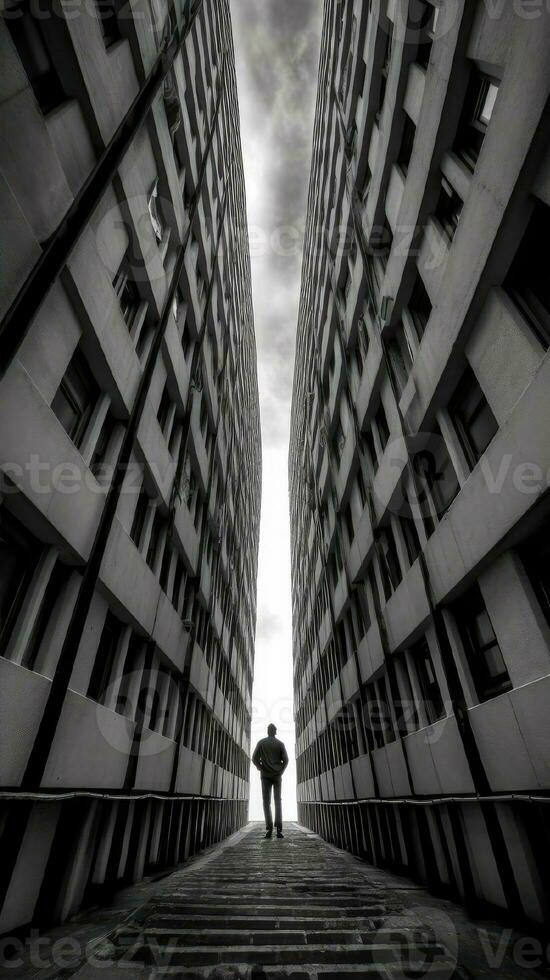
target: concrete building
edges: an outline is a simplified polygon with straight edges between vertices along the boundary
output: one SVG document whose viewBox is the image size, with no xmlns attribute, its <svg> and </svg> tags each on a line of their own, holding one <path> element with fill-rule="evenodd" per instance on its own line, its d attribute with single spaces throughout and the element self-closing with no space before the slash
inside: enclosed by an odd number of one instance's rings
<svg viewBox="0 0 550 980">
<path fill-rule="evenodd" d="M 3 294 L 1 311 L 0 448 L 1 468 L 0 655 L 0 934 L 29 924 L 59 921 L 119 885 L 172 865 L 246 822 L 261 466 L 257 382 L 244 190 L 229 4 L 165 0 L 56 6 L 14 0 L 0 20 L 2 74 L 0 107 Z"/>
<path fill-rule="evenodd" d="M 475 907 L 492 906 L 540 922 L 549 912 L 547 861 L 550 819 L 550 520 L 548 486 L 550 465 L 550 296 L 545 244 L 550 227 L 550 16 L 545 5 L 496 5 L 460 0 L 329 0 L 325 5 L 297 342 L 289 465 L 293 577 L 293 631 L 299 810 L 300 822 L 379 865 L 395 868 Z"/>
</svg>

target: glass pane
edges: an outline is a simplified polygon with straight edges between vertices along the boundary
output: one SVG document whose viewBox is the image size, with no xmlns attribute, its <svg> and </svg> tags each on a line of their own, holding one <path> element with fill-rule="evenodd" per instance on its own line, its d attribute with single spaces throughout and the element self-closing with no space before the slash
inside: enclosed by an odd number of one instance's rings
<svg viewBox="0 0 550 980">
<path fill-rule="evenodd" d="M 489 83 L 480 111 L 479 116 L 480 121 L 487 125 L 491 119 L 498 93 L 498 86 L 493 83 Z"/>
<path fill-rule="evenodd" d="M 475 617 L 474 624 L 473 623 L 476 642 L 477 647 L 482 647 L 497 641 L 487 611 L 484 610 Z"/>
<path fill-rule="evenodd" d="M 473 445 L 478 456 L 481 456 L 491 441 L 498 429 L 498 425 L 492 412 L 488 404 L 485 404 L 479 414 L 472 422 L 469 434 Z"/>
<path fill-rule="evenodd" d="M 503 675 L 503 674 L 507 676 L 507 671 L 500 649 L 496 643 L 492 647 L 484 651 L 483 655 L 488 673 L 491 678 L 497 678 Z"/>
<path fill-rule="evenodd" d="M 58 390 L 54 398 L 51 406 L 53 411 L 64 428 L 71 437 L 77 428 L 80 416 L 76 404 L 63 383 Z"/>
</svg>

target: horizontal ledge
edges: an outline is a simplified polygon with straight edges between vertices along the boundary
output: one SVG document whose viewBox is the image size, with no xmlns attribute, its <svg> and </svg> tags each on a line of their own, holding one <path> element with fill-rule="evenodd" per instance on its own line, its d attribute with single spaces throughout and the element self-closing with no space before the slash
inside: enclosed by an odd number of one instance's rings
<svg viewBox="0 0 550 980">
<path fill-rule="evenodd" d="M 57 801 L 78 798 L 106 799 L 127 801 L 146 800 L 152 799 L 169 801 L 180 800 L 231 803 L 249 803 L 248 799 L 205 796 L 192 794 L 167 794 L 148 792 L 131 794 L 133 793 L 102 792 L 90 790 L 73 790 L 65 792 L 44 792 L 36 791 L 32 792 L 12 790 L 0 790 L 0 800 L 16 800 Z"/>
<path fill-rule="evenodd" d="M 537 803 L 550 803 L 550 796 L 539 796 L 534 793 L 512 793 L 500 794 L 496 793 L 487 795 L 439 796 L 431 797 L 400 797 L 382 798 L 374 797 L 349 800 L 307 800 L 299 801 L 299 805 L 342 806 L 352 806 L 364 803 L 371 804 L 411 805 L 422 806 L 455 803 L 467 804 L 476 803 L 520 802 Z"/>
</svg>

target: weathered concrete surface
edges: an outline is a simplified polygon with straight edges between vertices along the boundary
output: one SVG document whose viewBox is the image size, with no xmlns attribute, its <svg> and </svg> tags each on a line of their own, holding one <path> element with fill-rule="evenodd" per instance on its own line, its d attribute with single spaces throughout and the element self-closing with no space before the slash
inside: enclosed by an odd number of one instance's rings
<svg viewBox="0 0 550 980">
<path fill-rule="evenodd" d="M 510 955 L 518 938 L 492 922 L 472 923 L 461 908 L 432 896 L 409 881 L 373 868 L 294 824 L 285 829 L 285 840 L 264 841 L 262 826 L 253 823 L 227 841 L 158 882 L 141 885 L 127 891 L 115 907 L 79 922 L 76 930 L 66 926 L 56 930 L 55 937 L 78 935 L 79 942 L 90 940 L 86 957 L 41 969 L 7 970 L 6 976 L 85 980 L 163 977 L 264 980 L 287 977 L 296 980 L 330 980 L 351 975 L 398 980 L 480 977 L 510 978 L 541 975 L 535 970 L 517 967 Z"/>
</svg>

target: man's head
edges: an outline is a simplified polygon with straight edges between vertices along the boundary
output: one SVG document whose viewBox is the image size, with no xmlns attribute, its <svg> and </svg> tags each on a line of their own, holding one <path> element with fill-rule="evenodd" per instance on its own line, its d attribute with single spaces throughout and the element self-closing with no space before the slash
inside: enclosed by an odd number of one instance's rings
<svg viewBox="0 0 550 980">
<path fill-rule="evenodd" d="M 268 726 L 267 730 L 268 736 L 275 736 L 277 731 L 275 724 L 271 723 Z"/>
</svg>

